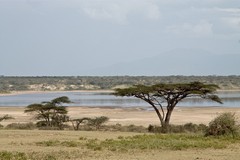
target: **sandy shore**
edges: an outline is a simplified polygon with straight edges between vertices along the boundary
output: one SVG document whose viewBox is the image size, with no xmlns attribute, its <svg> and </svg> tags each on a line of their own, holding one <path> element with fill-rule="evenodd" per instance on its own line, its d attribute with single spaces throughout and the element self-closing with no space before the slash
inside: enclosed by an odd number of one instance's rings
<svg viewBox="0 0 240 160">
<path fill-rule="evenodd" d="M 109 124 L 114 124 L 119 123 L 123 125 L 128 125 L 130 124 L 147 126 L 150 124 L 154 124 L 158 125 L 159 123 L 158 117 L 154 111 L 148 111 L 138 108 L 112 108 L 108 107 L 104 108 L 88 107 L 69 107 L 68 110 L 71 118 L 93 117 L 100 116 L 106 116 L 110 118 Z M 198 124 L 202 123 L 207 124 L 215 117 L 221 113 L 226 112 L 235 112 L 240 119 L 240 108 L 233 108 L 211 107 L 176 107 L 172 115 L 171 124 L 184 124 L 190 122 Z M 1 122 L 2 125 L 6 125 L 10 123 L 17 123 L 34 122 L 33 115 L 24 113 L 24 107 L 0 107 L 0 116 L 8 114 L 14 117 L 16 119 Z"/>
</svg>

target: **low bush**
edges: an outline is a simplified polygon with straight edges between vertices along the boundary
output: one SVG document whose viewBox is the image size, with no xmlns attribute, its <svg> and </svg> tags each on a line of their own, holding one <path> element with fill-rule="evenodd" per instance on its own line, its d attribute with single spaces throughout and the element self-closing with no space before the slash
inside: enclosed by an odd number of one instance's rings
<svg viewBox="0 0 240 160">
<path fill-rule="evenodd" d="M 238 138 L 234 139 L 227 137 L 221 137 L 217 138 L 213 137 L 204 137 L 203 135 L 199 134 L 152 134 L 148 135 L 146 134 L 144 135 L 139 135 L 127 137 L 123 137 L 121 136 L 117 138 L 119 139 L 107 139 L 102 141 L 98 140 L 90 140 L 86 141 L 86 145 L 88 149 L 97 150 L 102 150 L 106 149 L 112 151 L 129 152 L 127 151 L 131 150 L 170 150 L 197 149 L 205 149 L 209 148 L 220 149 L 225 148 L 229 145 L 233 143 L 239 143 L 240 139 Z"/>
<path fill-rule="evenodd" d="M 9 124 L 4 128 L 9 129 L 18 129 L 27 130 L 31 130 L 36 128 L 36 125 L 34 123 L 30 122 L 31 123 L 13 123 Z"/>
<path fill-rule="evenodd" d="M 228 135 L 232 135 L 233 137 L 239 134 L 239 125 L 237 125 L 237 121 L 236 117 L 234 113 L 222 113 L 214 119 L 209 123 L 209 127 L 207 129 L 205 133 L 206 136 L 213 136 Z"/>
<path fill-rule="evenodd" d="M 59 146 L 72 147 L 76 147 L 81 145 L 82 144 L 76 141 L 61 141 L 63 142 L 56 140 L 50 140 L 48 141 L 36 142 L 36 145 L 41 146 L 51 147 L 55 146 Z"/>
<path fill-rule="evenodd" d="M 28 159 L 26 154 L 21 152 L 12 152 L 4 151 L 0 151 L 0 159 L 3 160 L 27 160 Z"/>
<path fill-rule="evenodd" d="M 96 130 L 99 130 L 101 126 L 109 120 L 109 118 L 105 116 L 99 116 L 101 117 L 89 118 L 88 123 L 89 126 L 92 126 L 96 128 Z"/>
<path fill-rule="evenodd" d="M 202 124 L 195 124 L 191 123 L 187 123 L 183 125 L 169 125 L 168 129 L 168 133 L 184 133 L 188 132 L 195 133 L 199 133 L 197 132 L 201 133 L 205 132 L 205 131 L 207 127 L 206 125 Z M 159 126 L 153 125 L 149 125 L 148 127 L 148 131 L 152 133 L 166 133 L 166 130 L 163 128 Z"/>
</svg>

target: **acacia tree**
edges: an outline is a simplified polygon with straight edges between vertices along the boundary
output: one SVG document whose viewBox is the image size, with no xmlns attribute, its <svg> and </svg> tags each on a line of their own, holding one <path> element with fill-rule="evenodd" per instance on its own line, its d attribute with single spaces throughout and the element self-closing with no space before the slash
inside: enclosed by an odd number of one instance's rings
<svg viewBox="0 0 240 160">
<path fill-rule="evenodd" d="M 179 102 L 186 98 L 195 97 L 199 97 L 205 99 L 211 100 L 220 103 L 222 103 L 220 98 L 216 95 L 214 94 L 216 90 L 216 89 L 220 88 L 216 85 L 212 84 L 206 84 L 199 82 L 190 82 L 192 83 L 174 84 L 163 84 L 163 83 L 150 86 L 140 85 L 136 85 L 132 87 L 121 89 L 116 89 L 114 95 L 118 96 L 122 96 L 135 97 L 143 100 L 152 106 L 156 113 L 160 121 L 160 125 L 165 128 L 168 128 L 171 116 L 172 113 L 175 107 L 178 103 Z M 166 104 L 165 106 L 163 105 Z"/>
<path fill-rule="evenodd" d="M 69 117 L 67 115 L 68 112 L 65 105 L 64 107 L 63 104 L 70 103 L 72 103 L 71 102 L 68 97 L 64 96 L 63 97 L 59 97 L 52 100 L 51 101 L 43 102 L 39 104 L 32 104 L 26 107 L 25 111 L 23 112 L 28 113 L 36 113 L 35 119 L 40 120 L 40 122 L 42 126 L 53 127 L 59 127 L 59 129 L 62 129 L 63 125 L 63 121 L 64 122 L 68 121 Z"/>
<path fill-rule="evenodd" d="M 93 126 L 97 129 L 95 130 L 99 130 L 102 124 L 106 123 L 109 119 L 108 117 L 104 116 L 99 116 L 101 117 L 97 117 L 90 119 L 89 118 L 89 123 L 87 123 L 91 126 Z"/>
<path fill-rule="evenodd" d="M 4 114 L 1 118 L 0 116 L 0 122 L 5 120 L 14 119 L 13 117 L 8 115 L 7 113 L 5 116 Z M 0 124 L 0 128 L 4 126 Z"/>
<path fill-rule="evenodd" d="M 15 119 L 13 117 L 8 115 L 7 113 L 5 116 L 4 114 L 1 118 L 0 116 L 0 122 L 4 120 L 13 119 Z"/>
<path fill-rule="evenodd" d="M 92 118 L 83 117 L 85 118 L 72 119 L 70 120 L 72 123 L 73 129 L 75 130 L 79 130 L 80 124 L 84 122 L 84 121 L 88 121 Z"/>
</svg>

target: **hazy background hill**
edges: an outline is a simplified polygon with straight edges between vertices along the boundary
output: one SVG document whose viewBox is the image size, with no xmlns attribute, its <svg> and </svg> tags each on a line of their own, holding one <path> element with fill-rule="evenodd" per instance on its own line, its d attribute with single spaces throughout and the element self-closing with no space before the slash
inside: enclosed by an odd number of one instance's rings
<svg viewBox="0 0 240 160">
<path fill-rule="evenodd" d="M 230 54 L 221 55 L 212 53 L 204 50 L 196 49 L 175 49 L 158 55 L 143 59 L 139 60 L 120 63 L 103 67 L 91 71 L 89 72 L 95 75 L 145 75 L 152 76 L 157 75 L 155 76 L 166 75 L 231 75 L 240 74 L 240 70 L 236 67 L 239 63 L 240 55 L 234 54 Z"/>
<path fill-rule="evenodd" d="M 0 76 L 0 93 L 7 93 L 13 91 L 22 91 L 26 90 L 37 91 L 50 91 L 81 90 L 87 90 L 112 89 L 122 87 L 126 87 L 138 84 L 150 85 L 158 83 L 183 83 L 196 81 L 200 81 L 206 83 L 211 83 L 219 85 L 221 89 L 234 90 L 240 90 L 240 76 L 79 76 L 57 77 L 51 77 L 47 76 L 43 77 L 10 77 Z"/>
</svg>

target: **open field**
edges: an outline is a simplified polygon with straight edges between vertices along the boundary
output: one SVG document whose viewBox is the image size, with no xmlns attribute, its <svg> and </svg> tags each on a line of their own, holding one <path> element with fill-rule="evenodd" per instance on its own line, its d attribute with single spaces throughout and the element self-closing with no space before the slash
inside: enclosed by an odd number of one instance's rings
<svg viewBox="0 0 240 160">
<path fill-rule="evenodd" d="M 25 160 L 26 159 L 42 160 L 65 159 L 88 160 L 114 159 L 119 160 L 123 159 L 128 160 L 139 160 L 137 159 L 146 160 L 151 159 L 153 160 L 162 159 L 195 160 L 193 159 L 208 160 L 223 160 L 228 159 L 235 160 L 239 159 L 240 153 L 240 140 L 227 140 L 219 138 L 212 138 L 208 139 L 204 137 L 200 138 L 189 135 L 160 135 L 159 142 L 159 148 L 140 148 L 134 141 L 130 141 L 122 143 L 126 149 L 118 150 L 113 147 L 119 144 L 115 143 L 119 141 L 123 142 L 123 140 L 118 140 L 128 136 L 141 135 L 136 133 L 120 132 L 102 132 L 70 131 L 52 131 L 30 130 L 31 131 L 23 130 L 0 130 L 0 158 L 5 159 L 12 159 L 16 158 Z M 166 142 L 170 142 L 166 147 Z M 160 147 L 162 143 L 164 147 Z M 95 144 L 97 147 L 93 148 Z M 112 140 L 105 140 L 110 139 Z"/>
<path fill-rule="evenodd" d="M 198 134 L 172 134 L 168 135 L 160 134 L 159 135 L 149 134 L 145 135 L 141 133 L 117 132 L 83 131 L 70 131 L 20 130 L 0 130 L 0 159 L 14 159 L 25 160 L 29 159 L 40 160 L 63 160 L 67 159 L 82 160 L 116 160 L 146 160 L 150 159 L 155 160 L 159 159 L 188 160 L 198 159 L 203 160 L 226 160 L 224 159 L 238 160 L 240 155 L 240 138 L 233 139 L 232 137 L 208 138 Z M 75 118 L 105 116 L 110 118 L 108 124 L 114 124 L 119 123 L 123 125 L 127 125 L 131 124 L 138 125 L 142 125 L 146 127 L 150 124 L 160 124 L 154 111 L 148 111 L 137 108 L 115 108 L 107 107 L 103 108 L 85 107 L 68 107 L 70 117 Z M 221 113 L 226 112 L 235 112 L 237 117 L 240 117 L 240 108 L 202 107 L 177 107 L 174 111 L 171 120 L 172 124 L 184 124 L 190 122 L 198 124 L 202 123 L 207 124 L 215 117 Z M 24 123 L 34 121 L 31 115 L 24 113 L 24 107 L 0 107 L 0 116 L 8 114 L 16 118 L 14 119 L 1 122 L 1 124 L 6 125 L 12 123 Z"/>
</svg>

